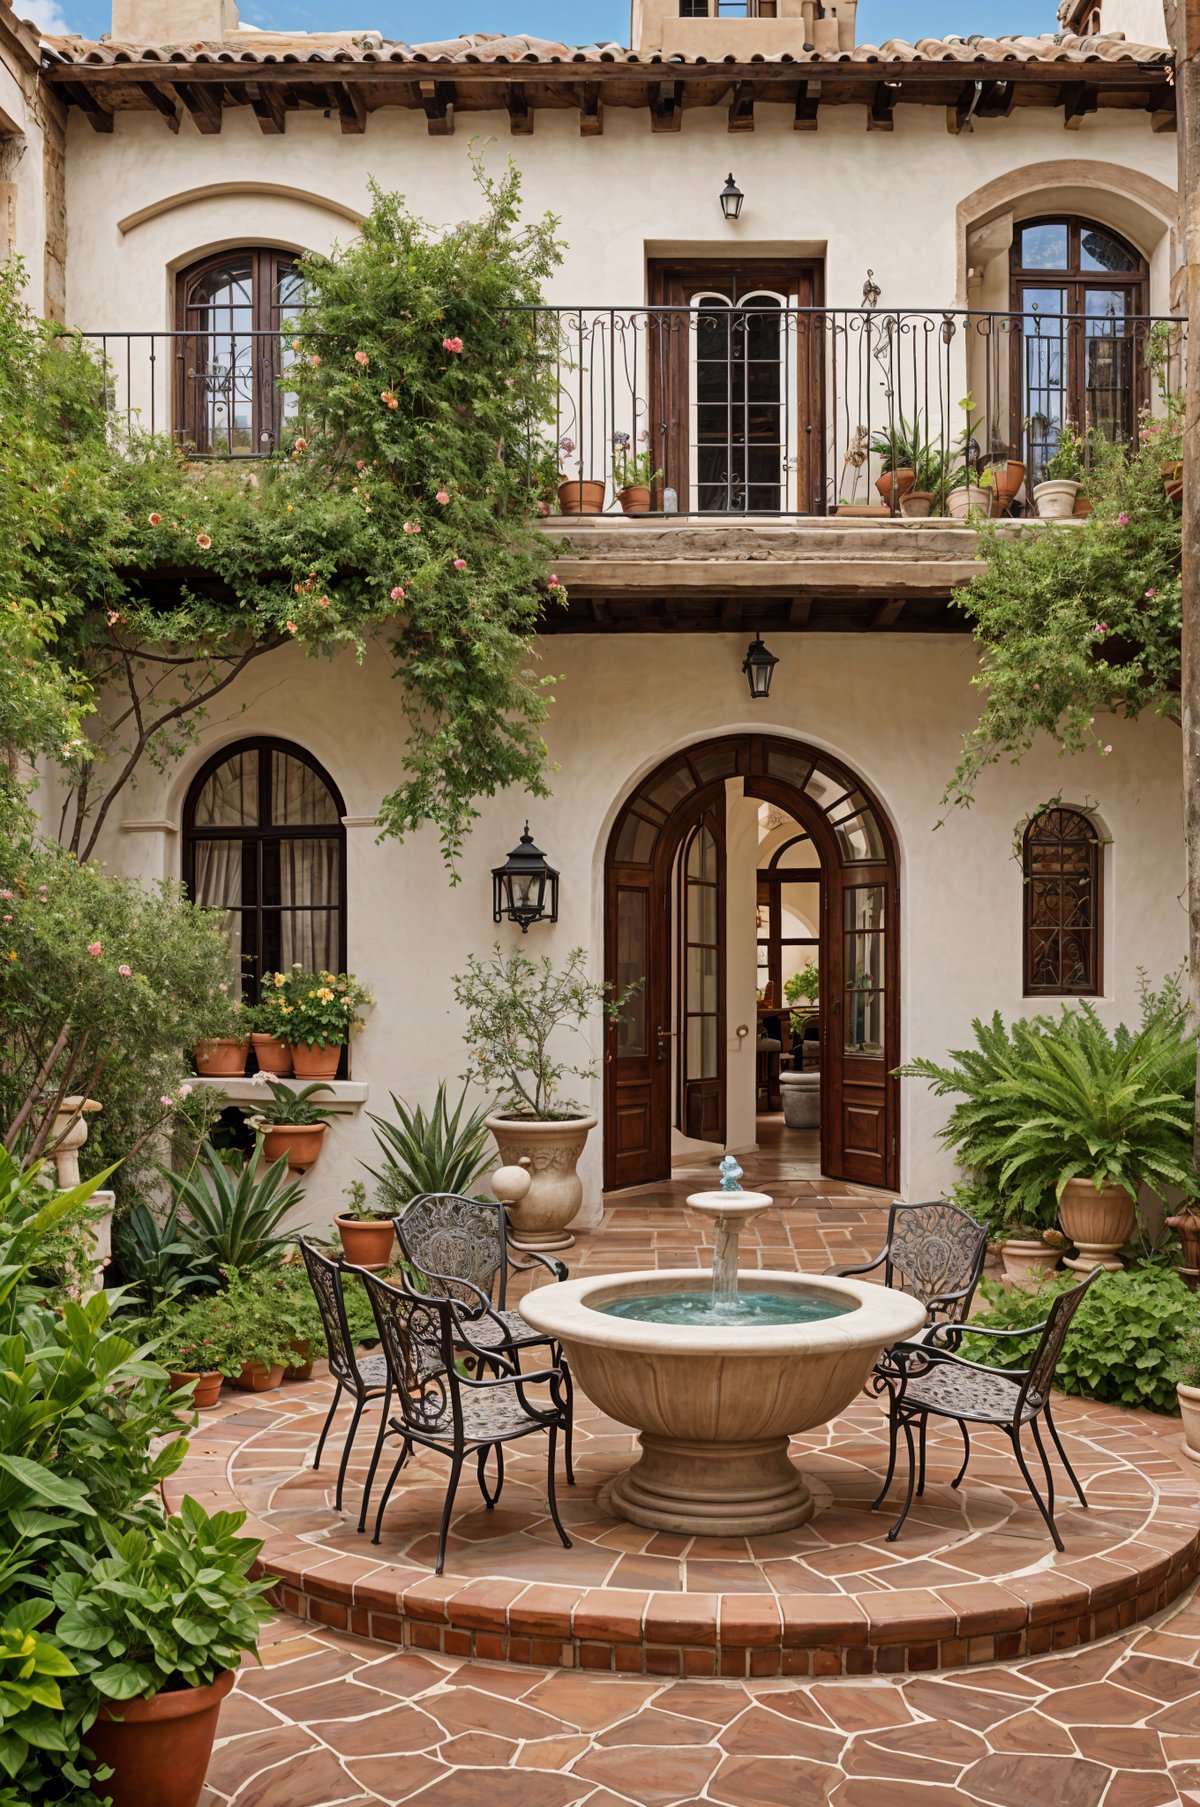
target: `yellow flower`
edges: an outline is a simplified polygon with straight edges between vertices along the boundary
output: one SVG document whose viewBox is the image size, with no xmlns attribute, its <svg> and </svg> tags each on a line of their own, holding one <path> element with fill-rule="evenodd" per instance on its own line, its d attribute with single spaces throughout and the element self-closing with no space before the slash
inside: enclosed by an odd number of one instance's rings
<svg viewBox="0 0 1200 1807">
<path fill-rule="evenodd" d="M 331 1001 L 333 997 L 333 992 L 327 987 L 321 987 L 317 993 L 318 998 L 324 1001 Z"/>
</svg>

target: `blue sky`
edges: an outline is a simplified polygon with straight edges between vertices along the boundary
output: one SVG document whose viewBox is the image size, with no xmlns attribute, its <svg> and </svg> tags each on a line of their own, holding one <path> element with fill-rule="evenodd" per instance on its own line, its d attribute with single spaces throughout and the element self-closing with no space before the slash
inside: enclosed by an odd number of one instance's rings
<svg viewBox="0 0 1200 1807">
<path fill-rule="evenodd" d="M 315 30 L 378 28 L 388 36 L 417 42 L 466 31 L 524 32 L 582 42 L 610 37 L 627 42 L 629 15 L 627 0 L 449 0 L 322 0 L 240 0 L 243 20 L 265 28 Z M 859 40 L 877 42 L 888 36 L 915 37 L 950 33 L 1042 31 L 1054 30 L 1054 0 L 859 0 Z M 70 29 L 95 37 L 110 30 L 110 0 L 14 0 L 17 15 L 36 19 L 50 29 Z"/>
</svg>

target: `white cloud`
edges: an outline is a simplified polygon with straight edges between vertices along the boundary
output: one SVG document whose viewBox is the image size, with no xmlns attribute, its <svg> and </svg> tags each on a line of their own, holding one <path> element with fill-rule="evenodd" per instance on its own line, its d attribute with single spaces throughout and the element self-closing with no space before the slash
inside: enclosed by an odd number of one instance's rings
<svg viewBox="0 0 1200 1807">
<path fill-rule="evenodd" d="M 57 0 L 15 0 L 14 10 L 18 18 L 26 19 L 48 34 L 60 35 L 68 33 L 71 29 L 62 12 Z"/>
</svg>

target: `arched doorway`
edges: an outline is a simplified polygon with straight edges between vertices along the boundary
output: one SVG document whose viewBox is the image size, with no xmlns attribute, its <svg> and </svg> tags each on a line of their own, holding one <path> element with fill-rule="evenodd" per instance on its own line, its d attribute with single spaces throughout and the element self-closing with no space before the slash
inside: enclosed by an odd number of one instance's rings
<svg viewBox="0 0 1200 1807">
<path fill-rule="evenodd" d="M 605 1185 L 613 1189 L 669 1178 L 673 1126 L 715 1141 L 724 1140 L 727 1060 L 725 810 L 730 791 L 777 806 L 802 826 L 820 857 L 822 875 L 820 920 L 821 1164 L 829 1177 L 892 1188 L 898 1184 L 898 1086 L 890 1075 L 899 1061 L 898 860 L 894 836 L 879 803 L 855 775 L 827 753 L 781 737 L 745 734 L 702 742 L 673 755 L 643 779 L 623 804 L 610 835 L 605 860 L 605 974 L 619 990 L 638 980 L 641 986 L 605 1034 Z"/>
</svg>

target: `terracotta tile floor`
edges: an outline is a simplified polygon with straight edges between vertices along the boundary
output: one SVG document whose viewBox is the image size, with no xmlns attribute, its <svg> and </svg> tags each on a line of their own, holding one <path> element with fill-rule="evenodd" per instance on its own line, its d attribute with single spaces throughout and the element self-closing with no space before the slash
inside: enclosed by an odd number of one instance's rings
<svg viewBox="0 0 1200 1807">
<path fill-rule="evenodd" d="M 699 1681 L 527 1668 L 383 1645 L 281 1616 L 268 1635 L 263 1670 L 247 1667 L 227 1705 L 202 1807 L 315 1807 L 418 1799 L 442 1807 L 615 1807 L 713 1802 L 725 1807 L 941 1807 L 957 1801 L 1016 1807 L 1057 1798 L 1067 1807 L 1150 1807 L 1200 1799 L 1200 1605 L 1193 1592 L 1148 1625 L 1061 1655 L 903 1677 Z M 469 1508 L 457 1524 L 448 1567 L 462 1578 L 506 1576 L 520 1588 L 552 1580 L 614 1608 L 673 1592 L 837 1594 L 854 1611 L 866 1596 L 1025 1573 L 1036 1587 L 1061 1563 L 1031 1517 L 1006 1463 L 982 1441 L 962 1498 L 948 1492 L 951 1450 L 937 1453 L 923 1517 L 895 1548 L 862 1508 L 879 1467 L 878 1406 L 865 1400 L 799 1455 L 830 1501 L 813 1525 L 767 1549 L 738 1540 L 699 1548 L 602 1517 L 594 1500 L 602 1479 L 628 1458 L 630 1435 L 581 1404 L 578 1488 L 564 1498 L 574 1550 L 546 1543 L 538 1477 L 513 1461 L 500 1510 L 488 1516 Z M 362 1542 L 329 1510 L 327 1482 L 302 1465 L 327 1394 L 316 1383 L 250 1401 L 237 1395 L 207 1421 L 182 1478 L 198 1493 L 233 1486 L 268 1531 L 321 1547 L 325 1564 L 362 1556 Z M 1178 1497 L 1177 1428 L 1147 1416 L 1063 1404 L 1059 1422 L 1096 1502 L 1092 1513 L 1063 1512 L 1071 1563 L 1136 1562 L 1159 1491 Z M 886 1198 L 797 1175 L 806 1161 L 781 1141 L 746 1173 L 780 1201 L 744 1236 L 746 1264 L 813 1268 L 856 1259 L 880 1243 Z M 670 1185 L 613 1198 L 602 1227 L 567 1254 L 573 1273 L 693 1262 L 706 1242 L 705 1228 L 679 1208 L 710 1173 L 680 1171 Z M 379 1550 L 388 1570 L 428 1573 L 433 1475 L 398 1491 Z"/>
</svg>

